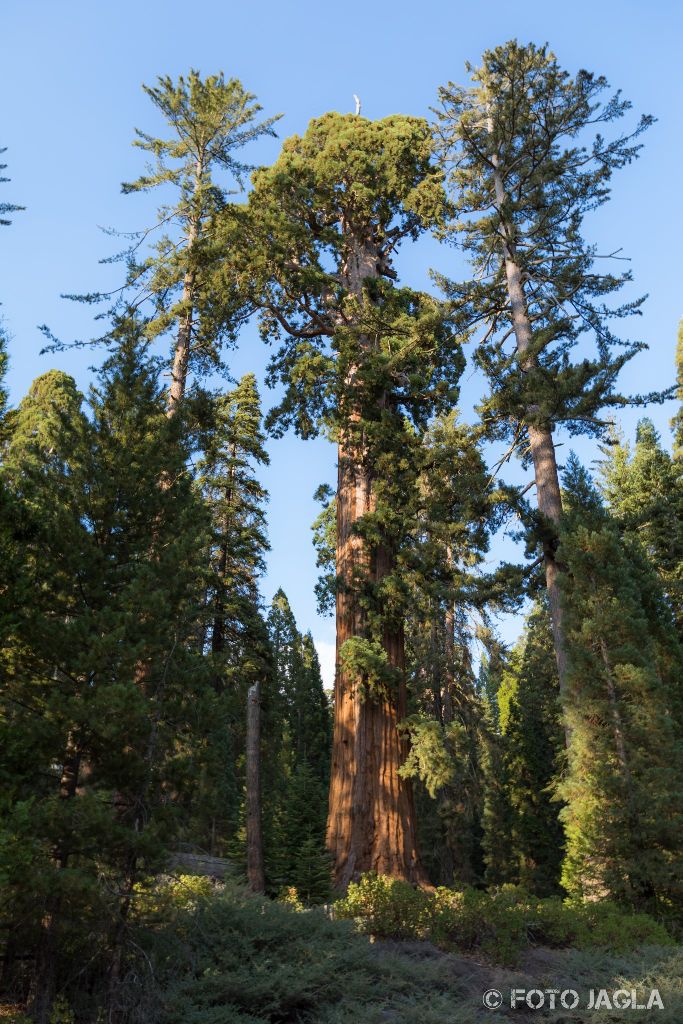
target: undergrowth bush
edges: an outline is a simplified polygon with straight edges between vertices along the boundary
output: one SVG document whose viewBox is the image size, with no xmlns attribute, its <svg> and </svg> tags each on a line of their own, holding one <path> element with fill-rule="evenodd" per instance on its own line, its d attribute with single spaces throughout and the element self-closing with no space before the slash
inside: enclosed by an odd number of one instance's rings
<svg viewBox="0 0 683 1024">
<path fill-rule="evenodd" d="M 674 943 L 665 928 L 648 915 L 628 912 L 606 901 L 574 906 L 556 898 L 539 899 L 514 886 L 505 886 L 491 892 L 469 889 L 458 891 L 442 888 L 430 893 L 415 889 L 407 883 L 382 876 L 366 875 L 358 882 L 350 885 L 346 896 L 334 904 L 335 918 L 353 920 L 361 931 L 379 938 L 402 939 L 427 939 L 443 949 L 464 952 L 480 951 L 492 960 L 509 965 L 516 963 L 522 951 L 532 945 L 556 947 L 599 948 L 616 954 L 649 945 L 665 946 Z"/>
<path fill-rule="evenodd" d="M 322 909 L 303 910 L 289 891 L 286 904 L 259 898 L 230 886 L 176 913 L 172 922 L 138 933 L 136 940 L 142 950 L 138 975 L 147 991 L 141 992 L 140 1013 L 130 1010 L 127 1019 L 133 1024 L 300 1024 L 307 1022 L 318 1024 L 384 1024 L 388 1018 L 396 1024 L 442 1024 L 470 1024 L 474 1019 L 469 1010 L 462 1016 L 456 1006 L 464 999 L 460 981 L 442 967 L 413 963 L 386 951 L 381 954 L 348 922 L 331 920 Z M 153 980 L 156 997 L 151 1002 L 148 991 Z"/>
</svg>

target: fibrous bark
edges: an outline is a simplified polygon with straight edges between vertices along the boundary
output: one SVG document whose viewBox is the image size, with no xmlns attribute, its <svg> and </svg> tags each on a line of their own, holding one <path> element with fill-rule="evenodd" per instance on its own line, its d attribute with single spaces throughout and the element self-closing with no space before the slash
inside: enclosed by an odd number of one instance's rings
<svg viewBox="0 0 683 1024">
<path fill-rule="evenodd" d="M 336 600 L 336 663 L 334 725 L 327 844 L 333 859 L 335 884 L 341 889 L 367 871 L 426 884 L 417 849 L 413 796 L 410 781 L 400 778 L 399 769 L 406 757 L 408 741 L 399 734 L 398 726 L 406 714 L 406 694 L 403 629 L 385 627 L 381 638 L 389 666 L 397 670 L 398 684 L 381 696 L 367 693 L 360 678 L 344 666 L 340 653 L 348 639 L 367 636 L 367 627 L 357 580 L 376 585 L 394 568 L 391 551 L 383 545 L 372 551 L 355 529 L 362 517 L 375 509 L 372 481 L 373 473 L 362 434 L 360 409 L 351 412 L 349 429 L 341 434 L 338 451 L 336 570 L 339 584 Z M 360 244 L 353 242 L 341 276 L 348 290 L 362 303 L 364 281 L 379 274 L 377 250 L 369 239 Z M 349 372 L 347 384 L 353 388 L 354 369 Z"/>
</svg>

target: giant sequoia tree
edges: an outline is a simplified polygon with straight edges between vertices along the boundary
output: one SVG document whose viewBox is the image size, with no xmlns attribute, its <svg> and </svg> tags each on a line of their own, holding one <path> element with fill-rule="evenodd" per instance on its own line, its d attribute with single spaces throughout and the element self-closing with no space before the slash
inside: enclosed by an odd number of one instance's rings
<svg viewBox="0 0 683 1024">
<path fill-rule="evenodd" d="M 291 425 L 305 438 L 324 430 L 338 443 L 336 563 L 337 677 L 328 838 L 338 885 L 369 869 L 417 881 L 423 878 L 416 846 L 411 786 L 398 773 L 407 749 L 396 728 L 406 711 L 403 626 L 406 592 L 401 580 L 399 555 L 412 526 L 402 512 L 416 476 L 411 453 L 418 442 L 416 430 L 434 413 L 452 406 L 461 363 L 443 307 L 430 296 L 397 286 L 392 259 L 401 242 L 437 222 L 443 207 L 442 177 L 431 161 L 431 139 L 425 121 L 396 115 L 374 123 L 360 117 L 329 114 L 312 122 L 305 136 L 289 138 L 273 168 L 256 173 L 251 199 L 252 271 L 260 281 L 264 333 L 284 341 L 272 364 L 271 377 L 285 384 L 285 397 L 271 419 L 280 431 Z"/>
<path fill-rule="evenodd" d="M 473 85 L 465 88 L 450 83 L 439 91 L 437 142 L 452 187 L 453 219 L 450 233 L 472 258 L 475 279 L 458 284 L 441 279 L 448 293 L 459 304 L 465 325 L 482 329 L 476 356 L 492 388 L 481 409 L 491 437 L 511 442 L 510 453 L 515 450 L 533 464 L 539 517 L 538 521 L 561 689 L 565 688 L 567 671 L 556 550 L 562 505 L 553 433 L 556 427 L 599 436 L 605 425 L 599 418 L 600 409 L 625 403 L 614 387 L 619 370 L 643 345 L 622 342 L 611 332 L 610 321 L 638 310 L 639 302 L 610 308 L 606 302 L 630 277 L 605 271 L 599 253 L 582 236 L 583 216 L 609 199 L 611 174 L 632 160 L 640 149 L 635 140 L 653 119 L 643 116 L 633 132 L 607 140 L 599 128 L 621 118 L 631 106 L 618 93 L 604 100 L 607 81 L 583 70 L 573 77 L 561 69 L 548 48 L 510 42 L 485 53 L 480 68 L 469 67 Z M 584 334 L 593 338 L 596 350 L 592 356 L 572 361 L 572 349 Z M 587 145 L 583 142 L 597 125 L 598 133 Z"/>
</svg>

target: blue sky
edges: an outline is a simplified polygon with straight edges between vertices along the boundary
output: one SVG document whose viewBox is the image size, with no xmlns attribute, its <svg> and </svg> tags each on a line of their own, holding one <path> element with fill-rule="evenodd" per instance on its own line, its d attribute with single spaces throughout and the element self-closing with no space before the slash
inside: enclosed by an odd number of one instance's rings
<svg viewBox="0 0 683 1024">
<path fill-rule="evenodd" d="M 623 373 L 624 390 L 642 392 L 668 385 L 672 378 L 676 325 L 682 313 L 680 185 L 683 149 L 680 41 L 683 36 L 683 6 L 673 0 L 596 0 L 561 4 L 494 0 L 478 5 L 434 0 L 375 5 L 314 3 L 309 0 L 251 3 L 163 0 L 4 0 L 0 24 L 0 53 L 3 81 L 0 138 L 12 183 L 2 186 L 2 199 L 28 206 L 0 236 L 0 301 L 11 339 L 10 395 L 18 402 L 33 378 L 54 364 L 74 374 L 83 387 L 98 353 L 78 352 L 39 357 L 43 340 L 36 327 L 45 321 L 64 341 L 93 334 L 92 312 L 58 298 L 62 292 L 99 290 L 116 283 L 117 269 L 97 265 L 116 246 L 98 227 L 135 230 L 153 223 L 155 198 L 120 195 L 120 183 L 140 174 L 143 155 L 130 145 L 135 126 L 155 133 L 161 125 L 140 86 L 163 74 L 176 76 L 195 66 L 205 75 L 219 70 L 239 78 L 261 100 L 266 114 L 283 112 L 279 138 L 304 130 L 309 119 L 328 110 L 352 111 L 354 92 L 361 96 L 364 116 L 376 118 L 395 112 L 426 115 L 441 82 L 465 80 L 464 61 L 477 62 L 482 50 L 509 39 L 550 43 L 564 67 L 601 72 L 634 103 L 634 111 L 653 113 L 659 121 L 648 134 L 642 159 L 616 176 L 613 201 L 588 225 L 587 236 L 612 250 L 621 247 L 631 258 L 636 284 L 631 294 L 650 293 L 644 316 L 628 328 L 652 346 Z M 329 671 L 333 624 L 316 616 L 313 589 L 316 573 L 309 526 L 318 509 L 311 498 L 318 483 L 335 477 L 334 452 L 329 444 L 288 438 L 270 443 L 272 465 L 264 480 L 270 491 L 270 560 L 263 589 L 267 600 L 280 584 L 286 589 L 301 627 L 311 629 Z M 402 254 L 398 268 L 407 284 L 427 285 L 430 265 L 457 277 L 461 264 L 455 253 L 427 239 Z M 263 369 L 269 354 L 250 327 L 229 362 L 234 374 Z M 466 416 L 480 393 L 481 382 L 468 368 L 463 379 L 462 407 Z M 253 160 L 272 161 L 281 143 L 271 139 L 252 153 Z M 650 413 L 664 434 L 672 404 Z M 595 448 L 583 442 L 575 447 L 586 461 L 595 455 Z M 632 432 L 637 414 L 624 416 L 626 432 Z"/>
</svg>

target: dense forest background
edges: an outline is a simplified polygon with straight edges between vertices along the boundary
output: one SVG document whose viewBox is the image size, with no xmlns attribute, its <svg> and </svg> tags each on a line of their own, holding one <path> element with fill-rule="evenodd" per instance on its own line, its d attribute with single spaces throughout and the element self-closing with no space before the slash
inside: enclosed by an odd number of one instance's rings
<svg viewBox="0 0 683 1024">
<path fill-rule="evenodd" d="M 257 158 L 281 124 L 238 79 L 191 71 L 143 86 L 155 127 L 134 130 L 139 165 L 120 191 L 152 198 L 153 217 L 136 232 L 110 232 L 103 264 L 111 284 L 63 296 L 92 326 L 86 338 L 41 327 L 50 363 L 15 403 L 3 386 L 1 407 L 0 610 L 2 649 L 0 860 L 3 997 L 32 1021 L 247 1020 L 236 992 L 255 983 L 261 942 L 292 962 L 252 1020 L 325 1020 L 327 995 L 303 996 L 316 928 L 334 953 L 346 917 L 374 937 L 423 939 L 511 964 L 527 944 L 622 951 L 675 945 L 681 929 L 682 583 L 683 330 L 656 387 L 623 388 L 630 367 L 647 361 L 648 340 L 635 331 L 646 307 L 618 238 L 607 248 L 594 242 L 590 226 L 645 150 L 654 120 L 591 71 L 565 71 L 550 48 L 511 41 L 491 50 L 440 89 L 424 114 L 367 118 L 357 96 L 354 113 L 324 113 L 283 141 L 271 164 Z M 326 691 L 314 637 L 298 623 L 287 595 L 289 578 L 266 601 L 262 583 L 272 539 L 264 470 L 277 459 L 295 491 L 306 444 L 321 443 L 337 475 L 319 478 L 310 530 L 319 575 L 314 590 L 320 613 L 335 617 L 334 688 Z M 25 213 L 18 179 L 3 167 L 2 236 L 8 249 Z M 431 238 L 429 287 L 398 255 Z M 219 928 L 244 936 L 246 967 L 210 935 Z M 82 382 L 63 368 L 82 351 L 97 364 Z M 0 337 L 3 380 L 15 345 L 7 322 Z M 667 404 L 675 413 L 659 432 L 649 414 Z M 280 443 L 298 436 L 297 460 L 284 461 Z"/>
</svg>

